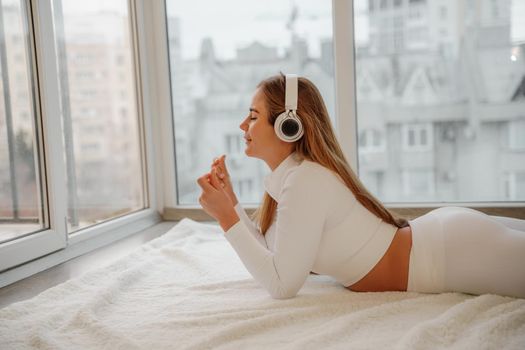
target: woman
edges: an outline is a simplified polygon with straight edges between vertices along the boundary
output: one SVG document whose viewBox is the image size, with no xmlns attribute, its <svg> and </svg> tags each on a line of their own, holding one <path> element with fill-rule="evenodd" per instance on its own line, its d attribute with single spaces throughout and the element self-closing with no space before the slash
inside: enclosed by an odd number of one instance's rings
<svg viewBox="0 0 525 350">
<path fill-rule="evenodd" d="M 368 192 L 350 168 L 336 139 L 325 105 L 317 88 L 306 78 L 298 78 L 297 116 L 302 124 L 302 137 L 292 142 L 283 141 L 276 132 L 276 119 L 285 109 L 286 78 L 281 74 L 262 81 L 257 87 L 249 114 L 240 125 L 246 140 L 246 155 L 264 160 L 272 171 L 264 180 L 265 191 L 263 202 L 256 214 L 257 224 L 253 223 L 240 206 L 233 191 L 223 156 L 213 162 L 211 171 L 197 180 L 203 191 L 199 201 L 205 211 L 217 220 L 225 232 L 225 236 L 253 277 L 261 283 L 274 298 L 287 298 L 295 296 L 311 272 L 333 276 L 343 285 L 353 291 L 375 291 L 460 292 L 476 294 L 491 293 L 525 298 L 525 220 L 489 216 L 471 209 L 452 207 L 439 208 L 409 222 L 390 212 Z"/>
</svg>

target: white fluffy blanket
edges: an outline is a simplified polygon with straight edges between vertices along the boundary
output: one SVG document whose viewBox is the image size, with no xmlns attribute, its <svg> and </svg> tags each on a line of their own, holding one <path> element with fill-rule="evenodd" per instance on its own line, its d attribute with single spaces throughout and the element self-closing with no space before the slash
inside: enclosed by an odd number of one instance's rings
<svg viewBox="0 0 525 350">
<path fill-rule="evenodd" d="M 457 349 L 525 349 L 525 300 L 492 295 L 474 296 L 453 293 L 436 295 L 409 293 L 356 293 L 348 291 L 328 277 L 311 275 L 296 299 L 273 300 L 249 275 L 216 226 L 198 223 L 185 219 L 166 234 L 144 245 L 128 256 L 105 268 L 93 271 L 50 289 L 30 300 L 10 305 L 0 311 L 0 349 L 198 349 L 212 348 L 225 349 L 417 349 L 438 348 Z"/>
</svg>

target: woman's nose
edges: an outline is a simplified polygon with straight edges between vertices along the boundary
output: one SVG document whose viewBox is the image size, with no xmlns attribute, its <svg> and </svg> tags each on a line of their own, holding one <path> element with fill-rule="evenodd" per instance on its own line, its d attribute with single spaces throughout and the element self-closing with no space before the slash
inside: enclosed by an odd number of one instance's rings
<svg viewBox="0 0 525 350">
<path fill-rule="evenodd" d="M 239 126 L 241 130 L 246 131 L 247 129 L 247 124 L 246 120 L 247 119 L 243 120 Z"/>
</svg>

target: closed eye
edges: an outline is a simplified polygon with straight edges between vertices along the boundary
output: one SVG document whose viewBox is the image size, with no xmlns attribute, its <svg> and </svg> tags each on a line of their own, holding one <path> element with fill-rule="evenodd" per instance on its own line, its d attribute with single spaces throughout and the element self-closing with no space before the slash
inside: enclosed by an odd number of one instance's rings
<svg viewBox="0 0 525 350">
<path fill-rule="evenodd" d="M 257 117 L 253 114 L 258 114 L 259 112 L 259 111 L 252 107 L 250 107 L 249 110 L 250 112 L 248 116 L 251 121 L 252 119 L 252 121 L 257 119 Z"/>
</svg>

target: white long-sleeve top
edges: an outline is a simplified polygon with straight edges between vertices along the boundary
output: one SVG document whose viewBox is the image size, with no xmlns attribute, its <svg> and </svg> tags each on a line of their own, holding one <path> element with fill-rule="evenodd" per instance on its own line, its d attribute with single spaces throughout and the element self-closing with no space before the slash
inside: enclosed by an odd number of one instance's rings
<svg viewBox="0 0 525 350">
<path fill-rule="evenodd" d="M 317 163 L 300 159 L 294 152 L 264 179 L 264 186 L 269 195 L 277 201 L 277 208 L 273 223 L 264 236 L 246 214 L 239 204 L 235 209 L 241 219 L 224 234 L 252 276 L 267 289 L 272 297 L 281 299 L 295 296 L 304 283 L 310 271 L 332 276 L 345 286 L 349 286 L 360 280 L 376 265 L 387 250 L 398 228 L 381 220 L 363 206 L 335 173 Z"/>
</svg>

